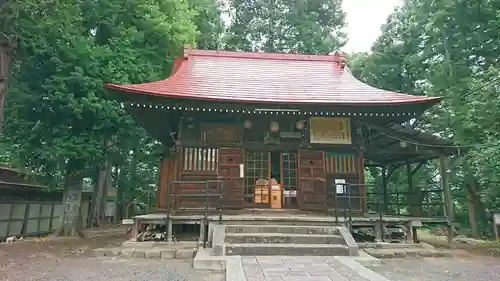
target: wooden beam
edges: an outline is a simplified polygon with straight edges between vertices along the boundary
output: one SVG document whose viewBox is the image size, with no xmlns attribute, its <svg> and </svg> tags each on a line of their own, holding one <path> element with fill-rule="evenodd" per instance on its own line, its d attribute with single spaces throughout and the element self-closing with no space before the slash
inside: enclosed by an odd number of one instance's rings
<svg viewBox="0 0 500 281">
<path fill-rule="evenodd" d="M 396 171 L 398 167 L 397 166 L 389 165 L 388 168 L 387 181 L 391 176 L 395 171 Z"/>
<path fill-rule="evenodd" d="M 415 173 L 426 163 L 424 162 L 419 162 L 421 163 L 417 163 L 419 164 L 414 168 L 413 169 L 411 172 L 412 176 L 416 174 Z"/>
<path fill-rule="evenodd" d="M 392 170 L 389 174 L 387 172 L 388 168 L 386 167 L 382 167 L 382 175 L 383 201 L 383 212 L 386 213 L 388 212 L 388 203 L 389 199 L 388 192 L 388 179 L 393 172 Z"/>
</svg>

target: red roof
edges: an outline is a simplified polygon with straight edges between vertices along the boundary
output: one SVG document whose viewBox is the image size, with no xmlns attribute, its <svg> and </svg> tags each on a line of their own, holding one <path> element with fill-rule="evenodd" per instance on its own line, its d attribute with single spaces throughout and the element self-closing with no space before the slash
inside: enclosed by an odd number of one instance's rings
<svg viewBox="0 0 500 281">
<path fill-rule="evenodd" d="M 435 103 L 441 98 L 408 95 L 375 88 L 363 83 L 355 78 L 345 67 L 345 59 L 343 55 L 337 53 L 326 56 L 237 52 L 194 50 L 187 48 L 183 57 L 175 61 L 172 77 L 162 81 L 140 84 L 106 84 L 106 88 L 130 93 L 180 99 L 214 101 L 279 104 L 321 104 L 344 105 L 389 105 Z"/>
</svg>

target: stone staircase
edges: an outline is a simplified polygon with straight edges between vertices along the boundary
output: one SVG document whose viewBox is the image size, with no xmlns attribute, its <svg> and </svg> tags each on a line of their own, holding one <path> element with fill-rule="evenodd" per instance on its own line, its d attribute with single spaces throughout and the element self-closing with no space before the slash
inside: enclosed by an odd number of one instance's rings
<svg viewBox="0 0 500 281">
<path fill-rule="evenodd" d="M 286 256 L 355 256 L 359 255 L 359 250 L 357 245 L 351 235 L 345 227 L 331 226 L 299 225 L 280 225 L 258 224 L 236 224 L 234 225 L 225 225 L 223 233 L 216 234 L 224 237 L 221 241 L 225 245 L 222 249 L 223 255 L 262 256 L 271 256 L 275 255 Z"/>
</svg>

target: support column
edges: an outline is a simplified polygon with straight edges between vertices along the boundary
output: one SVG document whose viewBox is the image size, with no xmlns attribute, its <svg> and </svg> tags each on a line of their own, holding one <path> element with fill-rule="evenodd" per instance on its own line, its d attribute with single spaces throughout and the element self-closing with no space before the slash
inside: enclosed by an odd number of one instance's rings
<svg viewBox="0 0 500 281">
<path fill-rule="evenodd" d="M 173 226 L 172 219 L 169 219 L 167 223 L 167 244 L 171 244 L 173 241 L 173 228 L 172 230 Z"/>
<path fill-rule="evenodd" d="M 200 232 L 198 244 L 198 248 L 203 248 L 205 240 L 205 231 L 206 227 L 205 220 L 201 220 L 200 223 Z"/>
<path fill-rule="evenodd" d="M 440 181 L 443 192 L 444 200 L 445 204 L 444 205 L 444 209 L 447 220 L 448 232 L 448 245 L 451 246 L 452 241 L 453 237 L 452 228 L 452 223 L 454 219 L 453 208 L 453 201 L 448 179 L 448 171 L 447 162 L 446 156 L 442 155 L 439 160 L 440 176 L 441 180 Z"/>
<path fill-rule="evenodd" d="M 412 167 L 410 163 L 408 162 L 406 162 L 406 170 L 408 189 L 408 195 L 406 199 L 408 200 L 410 207 L 409 205 L 410 216 L 414 216 L 414 214 L 415 194 L 413 183 L 412 171 Z"/>
<path fill-rule="evenodd" d="M 382 186 L 383 200 L 382 210 L 386 215 L 388 211 L 389 200 L 388 191 L 388 180 L 387 167 L 383 166 L 385 167 L 382 167 Z"/>
</svg>

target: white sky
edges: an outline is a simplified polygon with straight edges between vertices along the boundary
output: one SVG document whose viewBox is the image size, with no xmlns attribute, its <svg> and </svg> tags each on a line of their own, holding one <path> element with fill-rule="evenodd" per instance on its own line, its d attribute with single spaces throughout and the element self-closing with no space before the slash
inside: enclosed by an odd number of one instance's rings
<svg viewBox="0 0 500 281">
<path fill-rule="evenodd" d="M 348 34 L 349 41 L 343 49 L 346 52 L 364 52 L 369 51 L 371 46 L 380 34 L 380 27 L 386 22 L 387 18 L 399 4 L 402 4 L 402 0 L 343 0 L 343 9 L 347 16 L 347 26 L 346 31 Z"/>
</svg>

